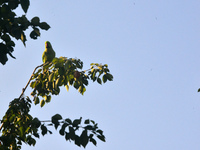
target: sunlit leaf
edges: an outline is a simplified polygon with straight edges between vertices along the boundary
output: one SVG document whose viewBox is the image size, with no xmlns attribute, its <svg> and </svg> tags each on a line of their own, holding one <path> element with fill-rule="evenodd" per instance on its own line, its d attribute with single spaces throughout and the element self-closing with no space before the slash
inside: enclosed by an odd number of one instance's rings
<svg viewBox="0 0 200 150">
<path fill-rule="evenodd" d="M 45 104 L 45 100 L 43 98 L 40 102 L 40 106 L 43 107 Z"/>
<path fill-rule="evenodd" d="M 69 91 L 69 86 L 67 85 L 65 85 L 66 90 Z"/>
</svg>

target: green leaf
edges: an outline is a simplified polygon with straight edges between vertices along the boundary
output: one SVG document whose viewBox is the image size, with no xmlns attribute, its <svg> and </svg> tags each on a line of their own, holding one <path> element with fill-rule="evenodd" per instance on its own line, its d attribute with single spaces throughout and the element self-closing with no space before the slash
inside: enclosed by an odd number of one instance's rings
<svg viewBox="0 0 200 150">
<path fill-rule="evenodd" d="M 95 139 L 94 138 L 90 138 L 90 141 L 96 146 L 97 143 Z"/>
<path fill-rule="evenodd" d="M 31 23 L 32 25 L 37 26 L 40 24 L 40 20 L 39 17 L 35 17 L 31 19 Z"/>
<path fill-rule="evenodd" d="M 11 39 L 9 35 L 5 34 L 2 36 L 1 35 L 1 39 L 5 41 L 6 42 L 12 41 L 11 40 Z"/>
<path fill-rule="evenodd" d="M 30 129 L 30 127 L 28 127 L 25 132 L 25 133 L 29 133 Z"/>
<path fill-rule="evenodd" d="M 26 139 L 26 143 L 30 144 L 28 145 L 33 145 L 33 147 L 36 143 L 36 140 L 29 135 L 28 135 Z M 21 145 L 21 144 L 20 143 L 20 145 Z"/>
<path fill-rule="evenodd" d="M 86 88 L 84 86 L 81 93 L 83 95 L 86 90 Z"/>
<path fill-rule="evenodd" d="M 69 124 L 68 123 L 64 123 L 61 128 L 61 129 L 65 130 L 65 129 Z"/>
<path fill-rule="evenodd" d="M 75 81 L 73 86 L 74 86 L 75 89 L 77 89 L 81 86 L 80 85 L 78 81 Z"/>
<path fill-rule="evenodd" d="M 39 138 L 39 134 L 37 133 L 33 133 L 34 136 L 38 138 Z"/>
<path fill-rule="evenodd" d="M 27 13 L 28 7 L 29 9 L 30 1 L 28 0 L 20 0 L 21 6 L 24 12 Z"/>
<path fill-rule="evenodd" d="M 64 66 L 64 68 L 66 71 L 70 68 L 71 64 L 71 63 L 72 62 L 67 60 Z"/>
<path fill-rule="evenodd" d="M 34 118 L 32 121 L 32 125 L 37 128 L 40 128 L 38 127 L 42 124 L 41 123 L 38 118 Z"/>
<path fill-rule="evenodd" d="M 83 95 L 86 90 L 85 86 L 83 85 L 79 86 L 79 87 L 78 91 Z"/>
<path fill-rule="evenodd" d="M 102 78 L 104 84 L 105 83 L 107 82 L 107 77 L 105 73 Z"/>
<path fill-rule="evenodd" d="M 54 114 L 56 115 L 52 116 L 52 123 L 53 121 L 54 120 L 61 120 L 62 118 L 63 117 L 59 114 Z"/>
<path fill-rule="evenodd" d="M 101 141 L 105 142 L 105 137 L 102 135 L 97 135 L 97 136 Z"/>
<path fill-rule="evenodd" d="M 60 135 L 64 136 L 64 132 L 65 134 L 64 130 L 65 131 L 64 129 L 60 129 L 59 131 Z"/>
<path fill-rule="evenodd" d="M 65 74 L 65 70 L 64 69 L 63 64 L 60 64 L 63 66 L 58 69 L 58 74 L 61 76 Z"/>
<path fill-rule="evenodd" d="M 13 122 L 16 117 L 16 115 L 14 114 L 9 118 L 9 122 Z"/>
<path fill-rule="evenodd" d="M 93 126 L 89 125 L 85 126 L 87 127 L 83 127 L 87 130 L 95 130 L 95 128 Z"/>
<path fill-rule="evenodd" d="M 61 77 L 57 78 L 57 79 L 55 83 L 55 89 L 56 89 L 61 85 L 62 81 L 62 77 Z"/>
<path fill-rule="evenodd" d="M 69 133 L 68 134 L 66 131 L 65 136 L 66 141 L 70 140 Z"/>
<path fill-rule="evenodd" d="M 49 81 L 52 82 L 55 76 L 54 77 L 54 72 L 52 72 L 49 76 Z"/>
<path fill-rule="evenodd" d="M 82 81 L 84 85 L 85 83 L 86 87 L 88 84 L 88 80 L 87 79 L 83 79 Z"/>
<path fill-rule="evenodd" d="M 30 37 L 33 39 L 37 39 L 38 36 L 40 36 L 40 32 L 39 29 L 35 28 L 30 34 Z"/>
<path fill-rule="evenodd" d="M 17 8 L 18 6 L 18 1 L 10 0 L 8 2 L 8 6 L 9 6 L 11 10 L 12 8 L 12 10 Z M 0 2 L 0 4 L 1 4 L 1 3 Z"/>
<path fill-rule="evenodd" d="M 33 88 L 35 88 L 36 82 L 37 81 L 34 81 L 30 83 L 30 87 Z"/>
<path fill-rule="evenodd" d="M 44 100 L 45 98 L 45 102 L 49 103 L 51 100 L 51 96 L 50 95 L 46 96 L 45 94 Z"/>
<path fill-rule="evenodd" d="M 51 27 L 45 22 L 41 22 L 39 25 L 40 28 L 46 30 L 47 30 Z"/>
<path fill-rule="evenodd" d="M 35 97 L 34 99 L 34 103 L 35 105 L 39 104 L 40 101 L 38 97 Z"/>
<path fill-rule="evenodd" d="M 45 102 L 43 98 L 40 102 L 40 106 L 43 107 L 45 104 Z"/>
<path fill-rule="evenodd" d="M 19 27 L 13 27 L 11 33 L 12 31 L 13 36 L 17 39 L 21 39 L 21 35 L 22 31 Z"/>
<path fill-rule="evenodd" d="M 51 120 L 54 125 L 55 125 L 55 129 L 57 129 L 60 124 L 58 120 L 61 120 L 62 118 L 63 117 L 59 114 L 54 114 L 56 115 L 52 116 Z"/>
<path fill-rule="evenodd" d="M 97 78 L 97 82 L 100 84 L 102 84 L 102 82 L 100 78 Z"/>
<path fill-rule="evenodd" d="M 69 91 L 69 86 L 67 85 L 65 85 L 66 90 Z"/>
<path fill-rule="evenodd" d="M 106 76 L 109 81 L 112 81 L 113 80 L 113 76 L 111 74 L 107 73 Z"/>
<path fill-rule="evenodd" d="M 81 123 L 82 117 L 80 119 L 76 119 L 74 120 L 72 125 L 75 127 L 76 127 Z"/>
<path fill-rule="evenodd" d="M 75 140 L 75 130 L 71 127 L 69 127 L 69 136 L 71 140 Z"/>
<path fill-rule="evenodd" d="M 81 145 L 85 148 L 88 143 L 89 139 L 88 135 L 87 134 L 87 130 L 84 130 L 81 135 L 80 137 L 81 143 Z"/>
<path fill-rule="evenodd" d="M 95 131 L 97 132 L 102 135 L 103 135 L 103 131 L 99 129 L 100 130 Z"/>
<path fill-rule="evenodd" d="M 75 135 L 75 139 L 73 140 L 75 140 L 75 144 L 80 147 L 81 145 L 81 141 L 79 136 L 77 135 Z"/>
<path fill-rule="evenodd" d="M 70 124 L 72 124 L 72 123 L 71 119 L 68 118 L 64 120 Z"/>
<path fill-rule="evenodd" d="M 24 136 L 24 127 L 22 125 L 20 128 L 19 126 L 20 136 L 22 139 Z"/>
<path fill-rule="evenodd" d="M 40 32 L 38 28 L 34 28 L 34 32 L 38 35 L 36 36 L 40 36 Z"/>
<path fill-rule="evenodd" d="M 47 134 L 47 130 L 46 126 L 43 125 L 45 124 L 41 125 L 42 135 L 45 136 L 43 135 Z"/>
<path fill-rule="evenodd" d="M 85 121 L 84 123 L 86 124 L 89 124 L 90 120 L 88 119 L 86 120 Z"/>
<path fill-rule="evenodd" d="M 91 120 L 90 120 L 94 125 L 95 123 L 95 121 Z"/>
<path fill-rule="evenodd" d="M 14 48 L 15 44 L 13 41 L 10 41 L 5 44 L 8 46 L 13 46 Z"/>
</svg>

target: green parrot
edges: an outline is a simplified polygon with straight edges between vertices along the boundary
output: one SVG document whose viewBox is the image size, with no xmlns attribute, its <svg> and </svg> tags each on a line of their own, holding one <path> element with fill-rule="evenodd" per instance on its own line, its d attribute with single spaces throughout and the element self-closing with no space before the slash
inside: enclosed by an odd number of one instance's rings
<svg viewBox="0 0 200 150">
<path fill-rule="evenodd" d="M 48 41 L 46 41 L 45 44 L 45 49 L 42 55 L 42 59 L 43 63 L 50 62 L 55 58 L 55 52 L 52 47 L 50 42 Z"/>
</svg>

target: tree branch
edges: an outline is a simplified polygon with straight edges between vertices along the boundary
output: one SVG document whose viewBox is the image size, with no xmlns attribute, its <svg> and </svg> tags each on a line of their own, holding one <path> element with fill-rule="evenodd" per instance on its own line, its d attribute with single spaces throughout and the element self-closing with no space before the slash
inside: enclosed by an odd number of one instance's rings
<svg viewBox="0 0 200 150">
<path fill-rule="evenodd" d="M 30 78 L 25 87 L 25 88 L 22 89 L 22 92 L 20 96 L 19 95 L 19 100 L 21 98 L 29 84 L 37 68 L 38 68 L 45 65 L 46 64 L 48 64 L 46 63 L 44 64 L 42 64 L 36 67 L 33 72 Z"/>
<path fill-rule="evenodd" d="M 40 65 L 35 68 L 29 80 L 26 85 L 22 90 L 22 92 L 20 96 L 19 95 L 19 99 L 22 97 L 26 89 L 30 83 L 31 80 L 35 72 L 38 68 L 47 64 L 48 62 L 45 63 Z M 3 122 L 0 127 L 0 132 L 4 124 Z M 1 119 L 0 121 L 2 121 Z"/>
</svg>

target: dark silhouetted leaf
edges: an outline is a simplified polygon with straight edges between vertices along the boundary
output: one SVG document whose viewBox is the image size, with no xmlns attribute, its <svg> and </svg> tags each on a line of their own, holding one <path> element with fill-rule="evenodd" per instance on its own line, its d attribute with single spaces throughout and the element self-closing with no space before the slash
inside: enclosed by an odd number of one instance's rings
<svg viewBox="0 0 200 150">
<path fill-rule="evenodd" d="M 40 28 L 46 30 L 47 30 L 51 27 L 45 22 L 41 22 L 39 25 Z"/>
<path fill-rule="evenodd" d="M 29 9 L 30 1 L 28 0 L 20 0 L 21 6 L 25 13 L 27 13 L 28 7 Z"/>
<path fill-rule="evenodd" d="M 41 124 L 42 135 L 45 136 L 43 135 L 47 134 L 47 130 L 46 126 L 42 125 Z"/>
</svg>

